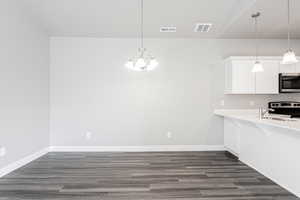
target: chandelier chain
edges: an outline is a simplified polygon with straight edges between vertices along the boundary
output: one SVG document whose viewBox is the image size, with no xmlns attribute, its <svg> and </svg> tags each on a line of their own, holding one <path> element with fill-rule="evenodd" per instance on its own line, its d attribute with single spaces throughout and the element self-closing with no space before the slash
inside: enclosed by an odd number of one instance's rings
<svg viewBox="0 0 300 200">
<path fill-rule="evenodd" d="M 288 48 L 290 51 L 290 0 L 287 0 L 287 4 L 288 18 Z"/>
<path fill-rule="evenodd" d="M 141 48 L 143 52 L 144 46 L 144 0 L 141 0 L 141 11 L 140 15 L 141 19 L 140 23 L 141 27 L 140 26 L 141 30 Z"/>
</svg>

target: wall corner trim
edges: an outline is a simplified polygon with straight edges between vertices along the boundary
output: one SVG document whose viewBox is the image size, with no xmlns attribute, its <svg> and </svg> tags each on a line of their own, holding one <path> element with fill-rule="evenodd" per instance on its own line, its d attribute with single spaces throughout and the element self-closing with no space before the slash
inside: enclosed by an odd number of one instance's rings
<svg viewBox="0 0 300 200">
<path fill-rule="evenodd" d="M 8 174 L 25 165 L 31 162 L 48 153 L 49 151 L 49 147 L 45 148 L 32 154 L 25 157 L 21 159 L 11 163 L 4 167 L 0 169 L 0 178 Z"/>
</svg>

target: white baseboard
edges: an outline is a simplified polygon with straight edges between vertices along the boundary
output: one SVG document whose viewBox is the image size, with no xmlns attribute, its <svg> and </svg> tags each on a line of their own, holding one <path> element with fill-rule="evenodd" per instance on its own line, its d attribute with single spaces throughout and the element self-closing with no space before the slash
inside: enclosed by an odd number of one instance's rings
<svg viewBox="0 0 300 200">
<path fill-rule="evenodd" d="M 49 152 L 49 148 L 46 148 L 39 151 L 25 157 L 8 165 L 7 166 L 0 169 L 0 177 L 2 177 L 19 168 L 31 162 L 48 153 Z"/>
<path fill-rule="evenodd" d="M 165 152 L 186 151 L 223 151 L 225 150 L 224 146 L 220 145 L 151 145 L 147 146 L 148 145 L 144 146 L 51 146 L 47 148 L 41 150 L 26 157 L 12 163 L 0 169 L 0 178 L 21 167 L 29 163 L 50 152 L 160 152 L 167 151 Z"/>
<path fill-rule="evenodd" d="M 150 152 L 169 151 L 224 151 L 225 149 L 223 145 L 147 145 L 143 146 L 51 146 L 49 149 L 50 152 Z"/>
</svg>

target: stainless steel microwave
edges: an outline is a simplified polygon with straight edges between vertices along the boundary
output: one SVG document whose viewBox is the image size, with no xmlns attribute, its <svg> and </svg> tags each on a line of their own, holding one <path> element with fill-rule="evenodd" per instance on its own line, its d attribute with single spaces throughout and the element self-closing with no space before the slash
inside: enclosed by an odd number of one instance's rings
<svg viewBox="0 0 300 200">
<path fill-rule="evenodd" d="M 300 73 L 283 73 L 279 74 L 279 92 L 282 93 L 300 93 Z"/>
</svg>

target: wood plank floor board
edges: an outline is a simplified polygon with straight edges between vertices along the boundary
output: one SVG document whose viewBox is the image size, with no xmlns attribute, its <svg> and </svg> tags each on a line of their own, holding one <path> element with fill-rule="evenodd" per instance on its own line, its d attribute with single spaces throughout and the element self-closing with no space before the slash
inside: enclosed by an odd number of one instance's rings
<svg viewBox="0 0 300 200">
<path fill-rule="evenodd" d="M 247 200 L 294 200 L 299 199 L 287 191 L 254 170 L 240 162 L 225 156 L 225 152 L 154 152 L 132 153 L 100 153 L 94 152 L 92 153 L 50 153 L 31 163 L 11 173 L 0 179 L 0 200 L 34 200 L 38 199 L 47 200 L 165 200 Z"/>
</svg>

